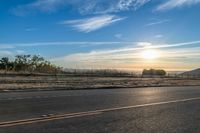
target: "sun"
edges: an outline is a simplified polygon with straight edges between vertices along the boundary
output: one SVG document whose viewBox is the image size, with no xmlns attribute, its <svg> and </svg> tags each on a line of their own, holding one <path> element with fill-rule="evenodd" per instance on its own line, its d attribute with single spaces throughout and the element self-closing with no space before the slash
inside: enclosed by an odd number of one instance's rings
<svg viewBox="0 0 200 133">
<path fill-rule="evenodd" d="M 153 60 L 158 58 L 159 56 L 159 52 L 155 50 L 151 49 L 149 49 L 142 52 L 142 58 L 148 60 Z"/>
</svg>

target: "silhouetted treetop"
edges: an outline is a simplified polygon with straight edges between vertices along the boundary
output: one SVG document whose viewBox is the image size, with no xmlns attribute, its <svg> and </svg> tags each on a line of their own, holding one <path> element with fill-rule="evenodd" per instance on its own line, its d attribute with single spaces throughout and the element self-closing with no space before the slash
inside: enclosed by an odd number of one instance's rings
<svg viewBox="0 0 200 133">
<path fill-rule="evenodd" d="M 34 56 L 28 55 L 16 55 L 14 59 L 14 60 L 11 61 L 8 57 L 4 57 L 0 59 L 0 70 L 11 71 L 16 71 L 33 72 L 50 73 L 55 73 L 63 71 L 61 70 L 63 69 L 52 64 L 48 61 L 46 60 L 42 57 L 38 55 L 32 55 Z"/>
</svg>

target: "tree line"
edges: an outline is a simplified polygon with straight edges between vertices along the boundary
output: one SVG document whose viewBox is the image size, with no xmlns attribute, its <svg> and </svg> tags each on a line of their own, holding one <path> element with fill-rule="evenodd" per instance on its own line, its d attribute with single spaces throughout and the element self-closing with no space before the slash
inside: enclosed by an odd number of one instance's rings
<svg viewBox="0 0 200 133">
<path fill-rule="evenodd" d="M 65 72 L 63 73 L 68 74 L 76 75 L 91 76 L 108 76 L 119 77 L 123 76 L 130 77 L 136 76 L 137 75 L 133 72 L 125 71 L 114 69 L 65 69 Z"/>
<path fill-rule="evenodd" d="M 22 72 L 20 71 L 27 72 L 31 72 L 48 73 L 57 73 L 62 71 L 62 68 L 52 64 L 48 61 L 46 60 L 42 57 L 38 55 L 16 55 L 14 59 L 12 60 L 7 57 L 2 57 L 0 60 L 0 70 L 11 71 Z"/>
</svg>

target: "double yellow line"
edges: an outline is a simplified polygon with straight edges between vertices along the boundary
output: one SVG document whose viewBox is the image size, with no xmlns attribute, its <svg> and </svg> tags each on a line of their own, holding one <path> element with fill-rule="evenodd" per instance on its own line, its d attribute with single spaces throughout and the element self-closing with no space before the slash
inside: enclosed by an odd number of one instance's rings
<svg viewBox="0 0 200 133">
<path fill-rule="evenodd" d="M 4 122 L 0 122 L 0 127 L 7 127 L 20 125 L 31 124 L 40 122 L 53 121 L 53 120 L 66 119 L 77 117 L 87 116 L 101 114 L 101 112 L 91 111 L 87 112 L 73 113 L 67 114 L 55 115 L 40 117 L 36 118 L 26 119 L 11 121 Z"/>
<path fill-rule="evenodd" d="M 53 121 L 54 120 L 66 119 L 78 117 L 88 116 L 102 114 L 102 113 L 114 111 L 127 109 L 138 108 L 152 106 L 168 104 L 173 103 L 185 102 L 197 100 L 200 100 L 200 97 L 194 97 L 196 98 L 191 98 L 176 100 L 174 100 L 162 102 L 151 103 L 138 105 L 128 106 L 112 108 L 98 110 L 92 111 L 81 112 L 73 113 L 69 113 L 57 115 L 54 115 L 41 117 L 29 119 L 18 120 L 14 121 L 0 122 L 0 127 L 7 127 L 20 125 L 31 124 L 41 122 Z"/>
</svg>

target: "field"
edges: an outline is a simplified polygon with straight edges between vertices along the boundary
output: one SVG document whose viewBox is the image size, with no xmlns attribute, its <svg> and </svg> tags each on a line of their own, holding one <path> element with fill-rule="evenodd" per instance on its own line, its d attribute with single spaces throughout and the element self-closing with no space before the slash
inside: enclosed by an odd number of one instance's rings
<svg viewBox="0 0 200 133">
<path fill-rule="evenodd" d="M 22 75 L 14 74 L 16 75 L 8 75 L 10 74 L 5 75 L 1 74 L 0 77 L 0 91 L 27 90 L 66 90 L 87 89 L 92 89 L 113 88 L 127 88 L 146 87 L 150 87 L 171 86 L 199 86 L 200 84 L 200 78 L 192 78 L 188 79 L 184 78 L 146 78 L 124 77 L 106 77 L 84 76 L 80 76 L 64 75 L 60 76 L 46 75 L 30 75 L 26 74 Z"/>
</svg>

